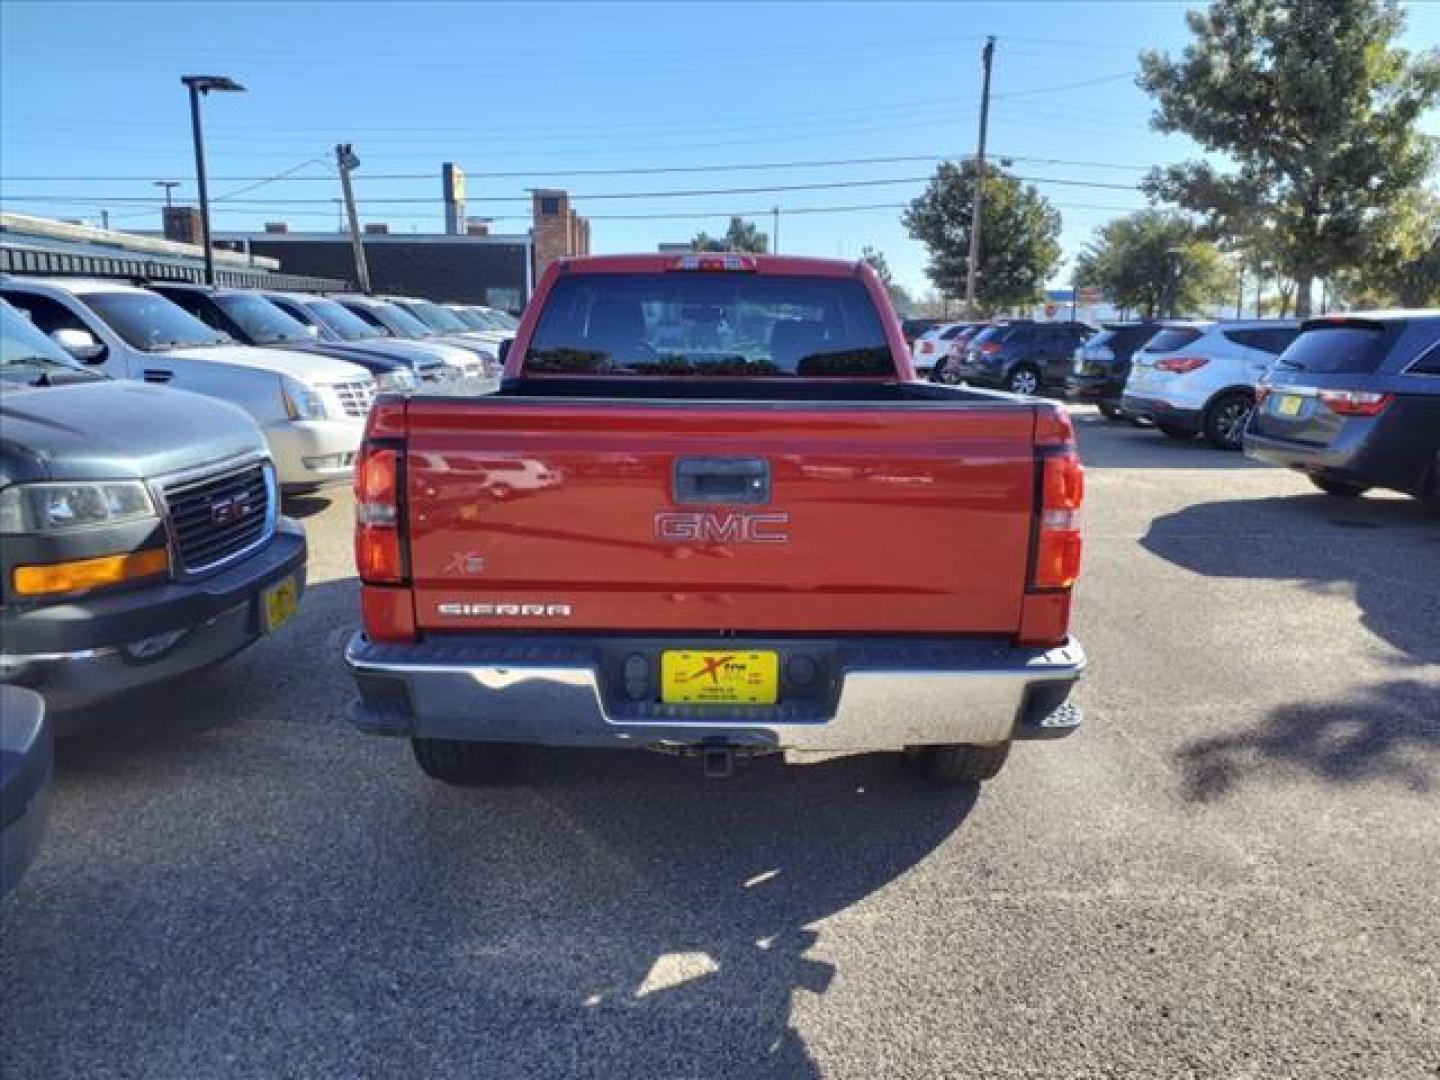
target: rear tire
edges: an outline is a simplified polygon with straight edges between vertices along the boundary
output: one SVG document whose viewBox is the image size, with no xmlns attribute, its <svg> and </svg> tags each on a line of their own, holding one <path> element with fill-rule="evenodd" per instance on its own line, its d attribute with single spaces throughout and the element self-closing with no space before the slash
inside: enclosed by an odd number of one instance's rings
<svg viewBox="0 0 1440 1080">
<path fill-rule="evenodd" d="M 1041 382 L 1040 372 L 1032 366 L 1023 364 L 1014 368 L 1006 378 L 1005 387 L 1009 392 L 1028 396 L 1033 396 L 1039 393 Z"/>
<path fill-rule="evenodd" d="M 411 740 L 414 757 L 421 770 L 429 777 L 447 784 L 472 785 L 495 783 L 510 778 L 518 771 L 522 748 L 517 745 L 415 737 Z"/>
<path fill-rule="evenodd" d="M 952 744 L 914 747 L 907 750 L 907 756 L 912 766 L 924 777 L 934 783 L 945 784 L 977 783 L 992 779 L 998 775 L 1007 760 L 1011 745 L 1008 741 L 995 746 Z"/>
<path fill-rule="evenodd" d="M 1223 395 L 1211 403 L 1204 415 L 1203 432 L 1207 441 L 1217 449 L 1228 452 L 1238 452 L 1242 450 L 1244 432 L 1254 408 L 1254 396 L 1244 392 L 1232 392 Z"/>
<path fill-rule="evenodd" d="M 1196 433 L 1192 430 L 1174 425 L 1164 422 L 1157 421 L 1155 425 L 1163 434 L 1173 439 L 1187 441 L 1193 438 Z"/>
<path fill-rule="evenodd" d="M 1369 490 L 1369 486 L 1313 476 L 1308 477 L 1314 485 L 1323 492 L 1333 497 L 1345 499 L 1353 499 L 1362 496 Z"/>
</svg>

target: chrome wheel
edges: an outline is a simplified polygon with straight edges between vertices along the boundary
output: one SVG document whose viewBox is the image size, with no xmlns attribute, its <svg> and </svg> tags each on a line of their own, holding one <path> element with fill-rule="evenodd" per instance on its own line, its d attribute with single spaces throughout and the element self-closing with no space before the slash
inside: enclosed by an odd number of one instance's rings
<svg viewBox="0 0 1440 1080">
<path fill-rule="evenodd" d="M 1039 389 L 1039 375 L 1032 370 L 1023 368 L 1015 371 L 1010 376 L 1008 389 L 1013 393 L 1025 395 L 1034 395 Z"/>
</svg>

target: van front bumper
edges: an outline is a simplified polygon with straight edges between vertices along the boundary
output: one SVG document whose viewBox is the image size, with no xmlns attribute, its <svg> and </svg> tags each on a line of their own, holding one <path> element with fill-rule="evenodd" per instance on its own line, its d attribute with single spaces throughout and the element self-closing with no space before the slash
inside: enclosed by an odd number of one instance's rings
<svg viewBox="0 0 1440 1080">
<path fill-rule="evenodd" d="M 258 640 L 263 632 L 258 600 L 263 590 L 287 577 L 294 577 L 299 591 L 304 589 L 307 548 L 302 526 L 282 517 L 273 538 L 261 549 L 230 566 L 198 581 L 174 581 L 25 610 L 9 608 L 0 619 L 0 681 L 39 690 L 53 714 L 88 706 L 120 694 L 218 664 Z"/>
<path fill-rule="evenodd" d="M 942 744 L 996 745 L 1012 738 L 1052 738 L 1069 734 L 1080 725 L 1080 709 L 1067 700 L 1087 661 L 1075 639 L 1053 649 L 1018 649 L 997 640 L 919 640 L 671 639 L 570 636 L 564 638 L 453 636 L 403 644 L 375 643 L 356 633 L 344 653 L 361 695 L 349 713 L 353 724 L 367 733 L 564 747 L 649 748 L 725 747 L 748 750 L 873 751 Z M 656 699 L 654 675 L 661 650 L 776 650 L 782 675 L 779 704 L 772 706 L 666 705 Z M 626 688 L 625 664 L 638 655 L 649 669 L 647 686 Z M 797 656 L 808 658 L 803 686 L 792 681 Z"/>
</svg>

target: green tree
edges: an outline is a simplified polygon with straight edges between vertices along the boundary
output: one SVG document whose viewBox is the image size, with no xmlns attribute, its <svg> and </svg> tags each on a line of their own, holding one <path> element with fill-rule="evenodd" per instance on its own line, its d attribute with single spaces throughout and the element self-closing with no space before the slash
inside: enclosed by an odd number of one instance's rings
<svg viewBox="0 0 1440 1080">
<path fill-rule="evenodd" d="M 1236 275 L 1213 244 L 1200 238 L 1193 223 L 1176 211 L 1146 210 L 1112 220 L 1099 229 L 1097 237 L 1080 256 L 1077 267 L 1078 283 L 1102 287 L 1117 306 L 1137 311 L 1147 318 L 1196 311 L 1230 293 Z"/>
<path fill-rule="evenodd" d="M 1375 235 L 1360 265 L 1335 277 L 1331 283 L 1338 304 L 1354 308 L 1391 306 L 1416 307 L 1440 306 L 1440 195 L 1429 191 L 1415 193 L 1377 224 Z"/>
<path fill-rule="evenodd" d="M 1296 313 L 1309 315 L 1311 282 L 1360 261 L 1371 223 L 1422 183 L 1435 157 L 1434 141 L 1421 134 L 1416 120 L 1440 95 L 1440 51 L 1414 55 L 1393 45 L 1405 22 L 1396 0 L 1215 0 L 1208 9 L 1186 14 L 1194 39 L 1178 59 L 1152 50 L 1142 54 L 1139 84 L 1157 99 L 1152 126 L 1163 132 L 1184 132 L 1210 152 L 1223 155 L 1235 164 L 1228 172 L 1213 162 L 1192 162 L 1153 171 L 1145 184 L 1149 192 L 1206 215 L 1216 234 L 1240 238 L 1262 229 L 1268 231 L 1280 258 L 1281 270 L 1297 284 Z"/>
<path fill-rule="evenodd" d="M 702 230 L 691 242 L 692 250 L 699 252 L 726 252 L 767 253 L 769 246 L 769 236 L 760 231 L 756 225 L 739 217 L 732 217 L 724 236 L 717 238 L 711 237 Z"/>
<path fill-rule="evenodd" d="M 988 313 L 1037 302 L 1043 297 L 1044 284 L 1060 262 L 1061 215 L 1035 188 L 992 165 L 987 165 L 977 292 L 978 303 Z M 912 237 L 926 244 L 930 258 L 926 272 L 942 294 L 952 297 L 965 296 L 975 185 L 977 170 L 973 160 L 962 164 L 942 163 L 923 194 L 913 200 L 901 219 Z"/>
<path fill-rule="evenodd" d="M 907 290 L 895 280 L 883 253 L 869 246 L 861 248 L 860 259 L 870 265 L 885 288 L 894 307 L 898 312 L 907 313 L 914 303 Z"/>
</svg>

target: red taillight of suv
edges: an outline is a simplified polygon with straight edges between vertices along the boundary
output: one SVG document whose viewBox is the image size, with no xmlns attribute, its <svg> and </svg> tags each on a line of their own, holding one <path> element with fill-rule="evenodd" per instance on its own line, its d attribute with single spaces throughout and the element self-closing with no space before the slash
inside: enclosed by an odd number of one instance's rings
<svg viewBox="0 0 1440 1080">
<path fill-rule="evenodd" d="M 1321 390 L 1318 394 L 1320 401 L 1335 414 L 1343 416 L 1371 417 L 1379 415 L 1386 409 L 1393 399 L 1393 395 L 1387 393 L 1335 390 Z"/>
<path fill-rule="evenodd" d="M 1002 346 L 999 342 L 983 342 L 978 347 L 978 351 L 984 354 L 992 354 L 1001 351 Z"/>
<path fill-rule="evenodd" d="M 1183 374 L 1195 371 L 1209 364 L 1209 359 L 1198 357 L 1177 357 L 1164 359 L 1155 363 L 1156 370 L 1179 374 Z"/>
<path fill-rule="evenodd" d="M 407 577 L 405 555 L 400 531 L 401 517 L 400 495 L 402 482 L 403 458 L 398 446 L 367 442 L 362 447 L 355 478 L 356 527 L 355 550 L 357 569 L 361 581 L 366 584 L 395 585 L 404 583 Z"/>
</svg>

